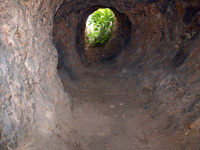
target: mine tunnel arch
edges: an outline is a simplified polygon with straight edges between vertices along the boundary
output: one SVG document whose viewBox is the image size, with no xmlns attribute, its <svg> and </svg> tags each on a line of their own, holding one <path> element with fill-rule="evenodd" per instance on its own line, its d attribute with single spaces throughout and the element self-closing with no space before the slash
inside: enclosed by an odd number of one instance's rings
<svg viewBox="0 0 200 150">
<path fill-rule="evenodd" d="M 119 11 L 113 7 L 109 7 L 100 5 L 91 6 L 86 8 L 72 8 L 69 4 L 65 3 L 60 6 L 54 17 L 53 38 L 53 43 L 57 50 L 58 54 L 58 69 L 63 70 L 68 73 L 73 79 L 75 75 L 73 65 L 79 64 L 79 66 L 87 67 L 94 63 L 101 63 L 114 62 L 117 57 L 121 54 L 121 52 L 125 50 L 129 45 L 131 37 L 132 24 L 129 17 Z M 86 50 L 85 37 L 85 33 L 86 23 L 89 16 L 94 12 L 100 8 L 107 8 L 111 9 L 114 14 L 117 21 L 117 27 L 109 40 L 106 45 L 102 48 L 97 48 L 91 49 L 93 50 L 88 53 Z"/>
</svg>

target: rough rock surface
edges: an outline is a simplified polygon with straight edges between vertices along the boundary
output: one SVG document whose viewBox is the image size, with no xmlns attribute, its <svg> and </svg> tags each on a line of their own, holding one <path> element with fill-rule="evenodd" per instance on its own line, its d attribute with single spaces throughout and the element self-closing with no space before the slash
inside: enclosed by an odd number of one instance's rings
<svg viewBox="0 0 200 150">
<path fill-rule="evenodd" d="M 118 1 L 114 0 L 13 0 L 0 0 L 0 132 L 0 150 L 14 149 L 21 150 L 95 150 L 102 150 L 106 149 L 125 150 L 134 149 L 147 150 L 200 150 L 200 44 L 200 0 L 122 0 Z M 92 8 L 96 9 L 100 7 L 107 7 L 115 9 L 119 14 L 122 23 L 125 15 L 128 20 L 121 28 L 113 46 L 110 49 L 109 61 L 89 62 L 84 49 L 84 23 Z M 93 58 L 100 58 L 94 54 Z"/>
</svg>

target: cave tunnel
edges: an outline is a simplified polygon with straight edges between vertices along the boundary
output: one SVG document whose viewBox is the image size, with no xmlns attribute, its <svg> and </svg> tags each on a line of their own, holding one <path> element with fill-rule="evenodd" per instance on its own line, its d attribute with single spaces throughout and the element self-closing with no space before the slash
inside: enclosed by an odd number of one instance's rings
<svg viewBox="0 0 200 150">
<path fill-rule="evenodd" d="M 200 34 L 200 0 L 195 0 L 144 0 L 122 0 L 118 1 L 110 0 L 72 0 L 21 0 L 11 1 L 0 1 L 0 114 L 0 150 L 200 150 Z M 111 37 L 105 45 L 97 47 L 88 47 L 86 41 L 86 23 L 89 16 L 100 8 L 110 8 L 115 15 L 116 25 L 112 32 Z"/>
</svg>

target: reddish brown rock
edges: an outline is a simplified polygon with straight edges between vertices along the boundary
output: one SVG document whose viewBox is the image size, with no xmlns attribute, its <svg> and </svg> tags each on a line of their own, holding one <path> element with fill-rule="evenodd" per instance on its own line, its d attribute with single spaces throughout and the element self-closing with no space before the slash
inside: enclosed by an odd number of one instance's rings
<svg viewBox="0 0 200 150">
<path fill-rule="evenodd" d="M 200 70 L 200 45 L 199 41 L 200 21 L 200 0 L 163 0 L 159 1 L 153 0 L 140 1 L 136 0 L 95 0 L 72 0 L 0 0 L 0 133 L 0 149 L 35 150 L 80 150 L 84 149 L 99 150 L 116 148 L 127 150 L 134 147 L 130 144 L 134 143 L 136 149 L 146 148 L 151 149 L 196 150 L 200 149 Z M 86 54 L 84 36 L 85 25 L 88 15 L 100 7 L 107 7 L 112 8 L 117 16 L 119 27 L 103 52 Z M 137 129 L 147 133 L 148 138 L 142 138 L 142 132 L 137 131 Z M 164 138 L 155 144 L 158 139 L 153 135 L 160 135 Z M 114 99 L 122 100 L 124 109 Z M 123 117 L 116 121 L 113 117 L 119 117 Z M 109 105 L 115 106 L 111 111 Z M 133 128 L 130 123 L 135 123 Z"/>
</svg>

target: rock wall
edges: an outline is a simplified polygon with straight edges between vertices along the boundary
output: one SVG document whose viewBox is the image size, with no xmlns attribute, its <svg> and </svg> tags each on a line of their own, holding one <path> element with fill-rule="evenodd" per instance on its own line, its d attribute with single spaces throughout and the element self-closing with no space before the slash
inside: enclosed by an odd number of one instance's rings
<svg viewBox="0 0 200 150">
<path fill-rule="evenodd" d="M 185 130 L 192 133 L 199 131 L 200 127 L 200 58 L 199 49 L 200 45 L 199 41 L 200 21 L 200 4 L 199 0 L 193 0 L 189 1 L 183 0 L 164 0 L 160 1 L 150 0 L 145 1 L 133 0 L 122 0 L 118 1 L 110 0 L 88 0 L 84 1 L 80 0 L 73 1 L 67 0 L 63 1 L 53 0 L 0 0 L 0 107 L 0 149 L 41 149 L 45 144 L 45 149 L 59 149 L 61 146 L 70 149 L 67 135 L 65 138 L 59 136 L 60 128 L 57 122 L 64 122 L 71 117 L 69 107 L 70 103 L 67 92 L 63 88 L 58 72 L 64 68 L 65 74 L 74 80 L 81 79 L 81 74 L 88 66 L 83 64 L 83 58 L 80 54 L 77 48 L 77 29 L 79 22 L 87 11 L 93 6 L 99 5 L 116 9 L 120 13 L 125 14 L 129 19 L 131 23 L 131 31 L 130 40 L 118 56 L 114 58 L 112 64 L 117 70 L 126 69 L 129 76 L 134 76 L 138 82 L 137 87 L 142 90 L 151 90 L 154 94 L 154 99 L 153 104 L 157 116 L 168 112 L 173 118 L 171 127 L 176 131 L 177 128 Z M 56 12 L 63 6 L 67 6 L 62 11 L 65 16 L 65 28 L 62 23 L 54 32 L 57 36 L 52 36 L 53 28 Z M 58 37 L 64 39 L 64 44 L 59 47 L 52 41 L 59 40 Z M 58 62 L 62 60 L 57 54 L 64 55 L 64 59 L 57 70 Z M 57 25 L 59 25 L 59 18 L 57 18 Z"/>
<path fill-rule="evenodd" d="M 5 1 L 0 1 L 1 12 L 0 13 L 0 43 L 0 67 L 0 98 L 1 96 L 0 105 L 0 149 L 35 149 L 34 143 L 47 142 L 50 135 L 52 135 L 56 125 L 56 105 L 59 105 L 59 102 L 63 100 L 63 103 L 68 103 L 69 100 L 67 94 L 63 92 L 61 83 L 57 74 L 57 53 L 52 41 L 51 33 L 52 33 L 54 13 L 60 4 L 58 2 L 46 1 L 13 1 L 7 0 Z"/>
</svg>

